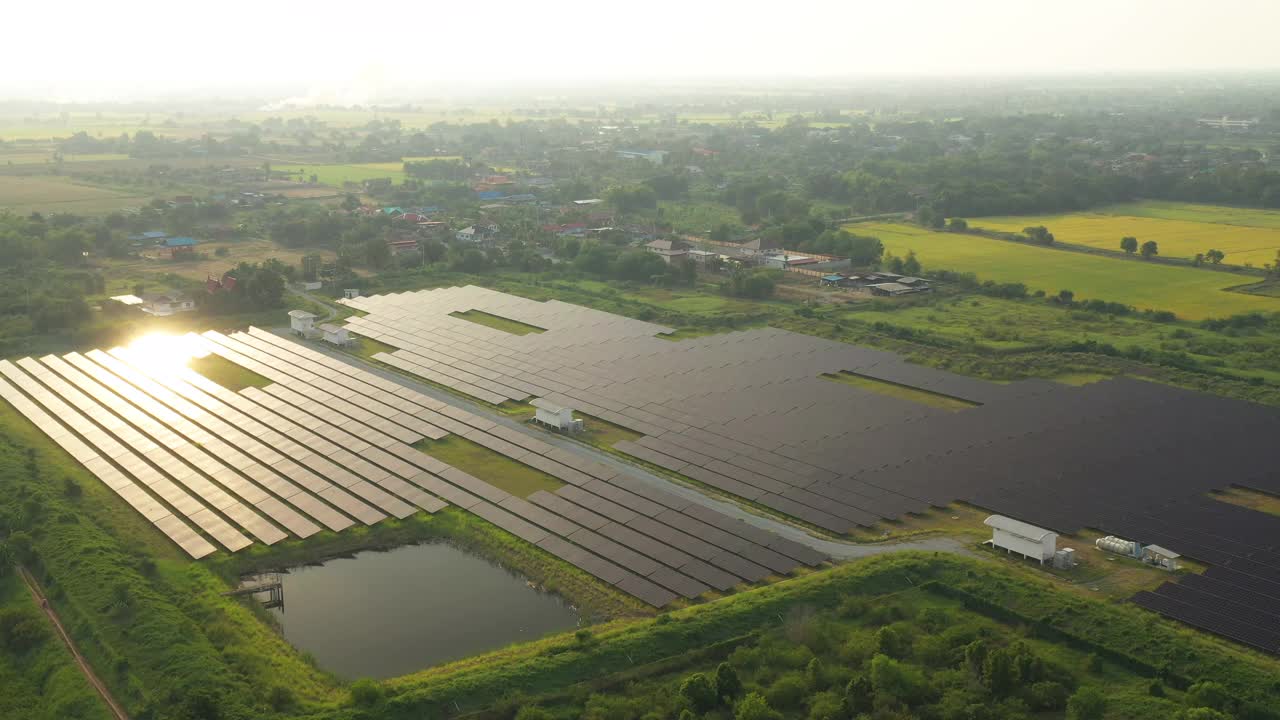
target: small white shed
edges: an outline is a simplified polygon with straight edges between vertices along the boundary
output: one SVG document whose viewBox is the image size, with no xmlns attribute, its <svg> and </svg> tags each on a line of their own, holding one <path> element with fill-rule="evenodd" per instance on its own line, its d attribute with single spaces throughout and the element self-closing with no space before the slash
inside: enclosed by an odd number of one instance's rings
<svg viewBox="0 0 1280 720">
<path fill-rule="evenodd" d="M 575 432 L 582 429 L 583 423 L 581 419 L 574 419 L 572 415 L 572 409 L 544 398 L 537 398 L 530 402 L 536 409 L 534 420 L 549 427 L 566 432 Z"/>
<path fill-rule="evenodd" d="M 1180 554 L 1158 545 L 1147 545 L 1142 547 L 1142 558 L 1144 562 L 1172 571 L 1176 570 L 1180 568 Z"/>
<path fill-rule="evenodd" d="M 1003 516 L 991 515 L 983 522 L 993 529 L 993 537 L 989 542 L 996 548 L 1001 548 L 1009 552 L 1015 552 L 1028 558 L 1036 560 L 1042 564 L 1047 560 L 1053 560 L 1056 551 L 1057 533 L 1017 520 Z"/>
<path fill-rule="evenodd" d="M 291 330 L 295 333 L 307 337 L 312 337 L 316 334 L 315 325 L 316 315 L 307 311 L 299 310 L 293 310 L 288 313 L 290 320 Z"/>
<path fill-rule="evenodd" d="M 348 299 L 352 299 L 360 297 L 360 290 L 357 288 L 346 288 L 343 290 L 344 298 Z"/>
<path fill-rule="evenodd" d="M 329 323 L 325 323 L 318 326 L 323 335 L 324 341 L 341 346 L 345 346 L 349 344 L 350 340 L 349 332 L 346 327 Z"/>
</svg>

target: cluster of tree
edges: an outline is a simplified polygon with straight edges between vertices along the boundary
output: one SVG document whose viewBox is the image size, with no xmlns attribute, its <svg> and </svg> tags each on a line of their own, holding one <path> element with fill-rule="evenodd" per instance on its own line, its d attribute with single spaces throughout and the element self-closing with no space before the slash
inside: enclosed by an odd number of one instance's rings
<svg viewBox="0 0 1280 720">
<path fill-rule="evenodd" d="M 1025 227 L 1022 232 L 1030 242 L 1042 245 L 1052 245 L 1055 240 L 1054 235 L 1044 226 Z"/>
<path fill-rule="evenodd" d="M 1197 253 L 1193 259 L 1194 266 L 1200 266 L 1207 262 L 1213 265 L 1219 265 L 1225 258 L 1225 253 L 1216 249 L 1211 249 L 1203 253 Z"/>
<path fill-rule="evenodd" d="M 409 176 L 420 180 L 437 181 L 463 182 L 469 179 L 474 172 L 470 165 L 460 160 L 454 159 L 437 159 L 433 160 L 404 162 L 404 172 Z"/>
<path fill-rule="evenodd" d="M 940 607 L 909 608 L 855 597 L 846 601 L 836 613 L 796 607 L 782 625 L 738 646 L 724 662 L 678 675 L 643 679 L 588 696 L 563 697 L 550 707 L 525 702 L 515 720 L 554 720 L 576 717 L 635 720 L 654 716 L 687 720 L 906 720 L 917 717 L 944 720 L 1024 720 L 1039 717 L 1098 720 L 1108 717 L 1167 717 L 1171 720 L 1230 720 L 1247 715 L 1220 683 L 1197 682 L 1182 692 L 1107 665 L 1097 656 L 1072 651 L 1047 655 L 1012 632 L 960 610 Z"/>
<path fill-rule="evenodd" d="M 1132 255 L 1136 252 L 1144 258 L 1149 259 L 1158 255 L 1158 244 L 1155 240 L 1150 240 L 1140 243 L 1135 237 L 1129 236 L 1121 238 L 1120 247 L 1126 254 Z M 1214 249 L 1215 257 L 1219 258 L 1218 263 L 1224 255 Z M 1201 264 L 1200 261 L 1195 264 Z"/>
<path fill-rule="evenodd" d="M 907 255 L 904 257 L 895 256 L 891 254 L 885 257 L 883 265 L 891 272 L 902 275 L 911 276 L 921 275 L 922 267 L 913 249 L 908 251 Z"/>
<path fill-rule="evenodd" d="M 743 177 L 730 182 L 721 193 L 720 201 L 737 208 L 744 225 L 752 225 L 763 222 L 769 224 L 782 225 L 789 222 L 806 221 L 810 218 L 811 202 L 803 197 L 790 192 L 782 179 L 767 175 Z"/>
<path fill-rule="evenodd" d="M 788 247 L 794 249 L 849 258 L 854 267 L 874 267 L 879 265 L 885 253 L 883 244 L 878 237 L 857 235 L 841 229 L 839 230 L 826 230 L 810 240 L 802 240 Z"/>
<path fill-rule="evenodd" d="M 729 296 L 753 299 L 763 299 L 771 297 L 774 293 L 778 271 L 763 269 L 754 269 L 736 268 L 720 285 L 720 291 Z"/>
<path fill-rule="evenodd" d="M 287 279 L 295 272 L 294 268 L 275 259 L 270 259 L 260 263 L 241 263 L 224 275 L 235 279 L 234 288 L 200 296 L 200 309 L 211 314 L 228 314 L 260 311 L 283 307 L 283 296 Z"/>
<path fill-rule="evenodd" d="M 578 270 L 596 276 L 630 282 L 646 282 L 661 285 L 692 285 L 696 279 L 697 269 L 694 263 L 686 259 L 678 259 L 668 264 L 662 257 L 641 249 L 621 247 L 606 243 L 594 242 L 584 245 L 573 259 L 573 267 Z"/>
<path fill-rule="evenodd" d="M 657 206 L 658 196 L 654 188 L 647 184 L 640 184 L 616 186 L 610 189 L 606 194 L 605 199 L 620 213 L 632 213 L 655 209 Z"/>
</svg>

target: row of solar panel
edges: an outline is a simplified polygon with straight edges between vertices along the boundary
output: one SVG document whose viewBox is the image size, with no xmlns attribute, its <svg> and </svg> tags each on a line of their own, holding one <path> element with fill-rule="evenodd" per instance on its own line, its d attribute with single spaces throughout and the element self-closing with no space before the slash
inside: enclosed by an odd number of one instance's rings
<svg viewBox="0 0 1280 720">
<path fill-rule="evenodd" d="M 680 512 L 690 504 L 601 464 L 547 444 L 538 439 L 401 387 L 400 396 L 422 403 L 421 412 L 430 412 L 429 405 L 473 426 L 452 428 L 468 438 L 575 484 L 559 490 L 557 496 L 586 511 L 607 509 L 616 535 L 643 539 L 652 547 L 662 547 L 662 540 L 678 542 L 681 548 L 667 546 L 667 559 L 676 558 L 676 566 L 661 567 L 637 562 L 636 550 L 609 541 L 534 503 L 527 503 L 483 482 L 440 464 L 442 482 L 430 488 L 440 496 L 554 552 L 564 547 L 546 539 L 545 532 L 559 533 L 571 542 L 619 565 L 605 567 L 575 551 L 564 558 L 645 599 L 659 597 L 639 579 L 648 579 L 681 594 L 707 591 L 704 580 L 723 590 L 738 582 L 759 580 L 771 571 L 788 572 L 801 563 L 820 563 L 822 556 L 799 544 L 764 533 L 772 548 L 743 539 L 748 527 L 721 516 L 723 527 L 738 529 L 737 536 Z M 281 381 L 310 383 L 311 391 L 321 391 L 330 381 L 316 370 L 352 370 L 349 365 L 255 329 L 249 334 L 238 334 L 227 338 L 207 332 L 216 352 L 252 370 L 279 374 Z M 352 376 L 347 384 L 376 402 L 383 391 Z M 698 539 L 710 536 L 738 539 L 717 546 Z M 614 568 L 650 570 L 638 579 L 632 571 L 619 575 Z M 678 531 L 681 522 L 698 537 Z M 435 416 L 436 423 L 447 424 L 449 420 Z M 261 361 L 271 357 L 270 367 Z"/>
</svg>

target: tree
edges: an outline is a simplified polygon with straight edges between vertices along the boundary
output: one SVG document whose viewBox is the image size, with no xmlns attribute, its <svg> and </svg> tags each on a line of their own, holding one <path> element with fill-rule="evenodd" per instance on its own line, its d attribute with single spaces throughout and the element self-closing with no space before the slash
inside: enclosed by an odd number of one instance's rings
<svg viewBox="0 0 1280 720">
<path fill-rule="evenodd" d="M 1079 689 L 1069 699 L 1067 705 L 1067 715 L 1070 720 L 1103 720 L 1106 708 L 1106 699 L 1101 690 L 1092 686 L 1087 686 Z"/>
<path fill-rule="evenodd" d="M 381 269 L 387 266 L 391 258 L 391 252 L 389 247 L 385 241 L 380 238 L 375 237 L 365 241 L 364 251 L 365 261 L 368 266 L 375 269 Z"/>
<path fill-rule="evenodd" d="M 1222 684 L 1212 681 L 1203 681 L 1192 684 L 1187 691 L 1187 702 L 1190 707 L 1205 707 L 1220 710 L 1228 710 L 1233 696 Z"/>
<path fill-rule="evenodd" d="M 888 695 L 910 705 L 919 701 L 926 687 L 924 676 L 919 669 L 878 653 L 872 659 L 870 667 L 871 684 L 877 696 Z"/>
<path fill-rule="evenodd" d="M 1158 255 L 1158 245 L 1156 241 L 1152 240 L 1149 240 L 1142 243 L 1139 253 L 1143 258 L 1149 259 L 1157 255 Z"/>
<path fill-rule="evenodd" d="M 989 653 L 983 665 L 983 681 L 992 694 L 999 697 L 1009 694 L 1017 684 L 1018 679 L 1013 657 L 1008 650 L 1001 648 Z"/>
<path fill-rule="evenodd" d="M 907 255 L 903 261 L 903 273 L 907 275 L 914 276 L 920 273 L 921 267 L 914 250 L 909 250 Z"/>
<path fill-rule="evenodd" d="M 1204 258 L 1214 265 L 1220 264 L 1225 258 L 1225 253 L 1216 249 L 1211 249 L 1204 253 Z"/>
<path fill-rule="evenodd" d="M 735 720 L 780 720 L 783 716 L 777 711 L 770 707 L 765 698 L 758 693 L 752 691 L 736 705 L 734 713 Z"/>
<path fill-rule="evenodd" d="M 1052 245 L 1055 239 L 1053 234 L 1044 226 L 1036 226 L 1024 228 L 1023 232 L 1029 240 L 1038 244 L 1047 245 Z"/>
<path fill-rule="evenodd" d="M 1136 238 L 1131 236 L 1125 236 L 1120 241 L 1120 248 L 1127 254 L 1132 254 L 1138 251 L 1138 242 Z"/>
<path fill-rule="evenodd" d="M 1071 305 L 1074 301 L 1074 292 L 1068 289 L 1063 289 L 1059 291 L 1056 299 L 1059 304 L 1066 305 Z"/>
<path fill-rule="evenodd" d="M 968 230 L 968 225 L 965 219 L 956 217 L 958 218 L 951 218 L 948 224 L 948 229 L 953 232 L 964 232 Z"/>
<path fill-rule="evenodd" d="M 1203 253 L 1198 253 L 1194 255 L 1192 260 L 1193 266 L 1199 267 L 1203 265 L 1206 259 L 1206 255 Z"/>
<path fill-rule="evenodd" d="M 906 643 L 902 637 L 901 633 L 891 626 L 885 626 L 878 629 L 875 635 L 876 651 L 881 654 L 891 657 L 900 657 L 906 653 Z"/>
<path fill-rule="evenodd" d="M 904 266 L 904 262 L 902 258 L 895 256 L 888 256 L 886 261 L 889 271 L 898 274 L 904 274 L 905 270 Z"/>
<path fill-rule="evenodd" d="M 861 714 L 870 712 L 873 708 L 874 700 L 874 689 L 869 679 L 864 675 L 859 675 L 851 679 L 846 686 L 842 702 L 842 708 L 847 717 L 854 717 Z"/>
<path fill-rule="evenodd" d="M 350 193 L 345 194 L 341 203 L 341 207 L 348 212 L 353 211 L 361 206 L 361 202 L 357 196 Z"/>
<path fill-rule="evenodd" d="M 717 695 L 722 699 L 737 697 L 742 691 L 743 687 L 740 679 L 734 668 L 726 662 L 722 662 L 717 667 L 714 680 Z"/>
<path fill-rule="evenodd" d="M 682 682 L 679 689 L 679 695 L 695 712 L 705 713 L 718 705 L 719 699 L 716 689 L 711 680 L 703 673 L 693 673 Z"/>
</svg>

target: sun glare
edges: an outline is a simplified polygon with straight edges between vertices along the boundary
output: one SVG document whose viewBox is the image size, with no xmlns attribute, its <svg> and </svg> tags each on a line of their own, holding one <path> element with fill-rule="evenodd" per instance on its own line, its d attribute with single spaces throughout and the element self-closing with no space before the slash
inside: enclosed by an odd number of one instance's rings
<svg viewBox="0 0 1280 720">
<path fill-rule="evenodd" d="M 173 335 L 154 333 L 139 337 L 125 348 L 132 362 L 152 372 L 174 373 L 187 365 L 191 360 L 205 356 L 209 352 L 195 335 Z"/>
</svg>

